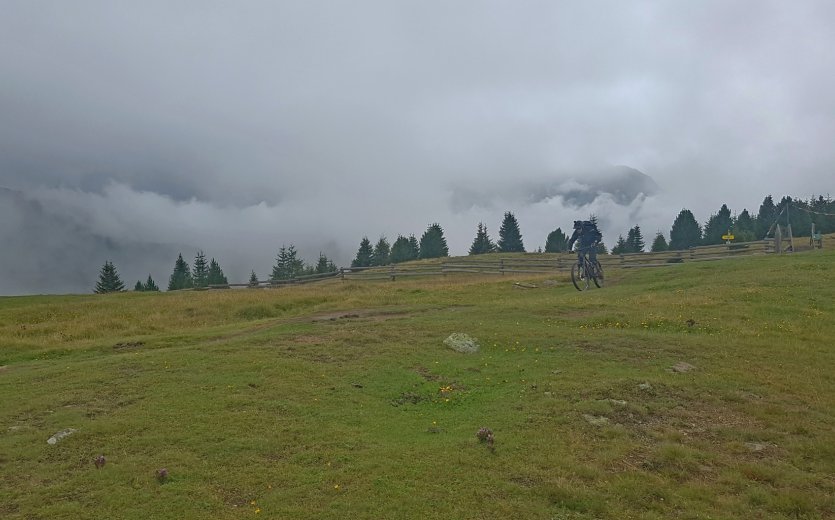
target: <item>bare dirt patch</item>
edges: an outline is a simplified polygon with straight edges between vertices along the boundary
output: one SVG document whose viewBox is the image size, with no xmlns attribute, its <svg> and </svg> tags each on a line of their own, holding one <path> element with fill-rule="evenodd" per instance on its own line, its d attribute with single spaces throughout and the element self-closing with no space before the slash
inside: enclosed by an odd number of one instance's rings
<svg viewBox="0 0 835 520">
<path fill-rule="evenodd" d="M 140 341 L 135 342 L 123 342 L 115 344 L 113 347 L 116 350 L 130 350 L 139 348 L 144 346 L 144 342 Z"/>
<path fill-rule="evenodd" d="M 314 323 L 321 322 L 331 322 L 344 320 L 381 321 L 395 318 L 408 317 L 414 313 L 403 310 L 379 309 L 355 309 L 353 310 L 332 312 L 312 315 L 302 319 L 308 320 Z"/>
</svg>

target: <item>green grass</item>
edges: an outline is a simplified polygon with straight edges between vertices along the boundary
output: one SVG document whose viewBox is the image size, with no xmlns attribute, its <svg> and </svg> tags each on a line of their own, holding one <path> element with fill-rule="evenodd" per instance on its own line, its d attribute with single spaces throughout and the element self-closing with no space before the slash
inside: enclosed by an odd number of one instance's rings
<svg viewBox="0 0 835 520">
<path fill-rule="evenodd" d="M 122 519 L 291 518 L 829 518 L 835 515 L 835 323 L 835 252 L 816 252 L 610 272 L 605 289 L 578 293 L 564 276 L 500 277 L 460 276 L 390 282 L 334 282 L 275 290 L 0 298 L 0 519 L 118 518 Z M 454 331 L 478 337 L 482 352 L 466 356 L 444 347 L 443 340 Z M 493 453 L 475 437 L 480 426 L 492 428 L 496 441 Z M 65 427 L 78 432 L 51 447 L 45 440 Z M 697 367 L 683 374 L 669 369 L 681 361 Z M 170 478 L 159 483 L 154 471 L 166 467 Z M 537 284 L 537 289 L 513 288 L 516 280 Z M 92 462 L 99 453 L 108 459 L 99 471 Z"/>
</svg>

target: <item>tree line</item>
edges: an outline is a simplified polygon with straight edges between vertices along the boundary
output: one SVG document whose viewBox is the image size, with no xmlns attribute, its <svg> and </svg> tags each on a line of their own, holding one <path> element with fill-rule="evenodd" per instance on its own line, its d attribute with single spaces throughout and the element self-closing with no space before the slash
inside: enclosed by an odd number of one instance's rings
<svg viewBox="0 0 835 520">
<path fill-rule="evenodd" d="M 169 291 L 195 288 L 200 289 L 215 285 L 225 285 L 229 283 L 219 263 L 213 257 L 208 262 L 204 251 L 199 249 L 191 266 L 183 258 L 182 253 L 178 254 L 167 288 Z M 270 277 L 271 281 L 289 280 L 300 276 L 334 272 L 338 270 L 337 266 L 321 252 L 318 261 L 315 265 L 308 265 L 300 258 L 293 244 L 288 247 L 282 246 L 279 251 Z M 93 291 L 97 294 L 124 291 L 125 287 L 112 261 L 106 261 L 99 274 L 99 278 Z M 161 291 L 150 274 L 145 282 L 137 281 L 134 287 L 134 292 Z M 256 286 L 260 283 L 256 273 L 252 270 L 248 285 Z"/>
<path fill-rule="evenodd" d="M 687 249 L 696 246 L 720 244 L 724 242 L 722 236 L 730 232 L 738 243 L 766 238 L 779 218 L 781 223 L 791 225 L 794 235 L 810 236 L 813 225 L 817 233 L 835 233 L 835 201 L 828 196 L 813 196 L 806 200 L 783 196 L 778 204 L 770 194 L 764 199 L 755 216 L 745 209 L 735 216 L 725 203 L 701 225 L 689 209 L 682 209 L 673 221 L 668 240 L 664 233 L 657 231 L 649 247 L 650 252 Z M 415 260 L 450 256 L 442 225 L 436 222 L 429 225 L 419 240 L 412 233 L 408 236 L 399 235 L 392 245 L 383 235 L 373 246 L 367 236 L 363 236 L 351 267 L 374 267 Z M 203 250 L 197 252 L 192 267 L 179 254 L 169 279 L 168 290 L 176 290 L 229 284 L 222 268 L 214 258 L 207 262 Z M 470 256 L 498 252 L 526 252 L 519 224 L 514 214 L 509 211 L 504 214 L 497 241 L 493 242 L 483 221 L 478 223 L 475 236 L 469 250 Z M 293 244 L 280 248 L 269 279 L 274 281 L 289 280 L 302 276 L 335 272 L 339 269 L 328 257 L 321 253 L 316 264 L 307 264 L 300 258 Z M 611 250 L 612 254 L 645 252 L 647 246 L 641 228 L 637 224 L 627 232 L 626 238 L 620 234 Z M 107 261 L 101 269 L 94 293 L 125 291 L 125 287 L 112 262 Z M 548 234 L 543 251 L 551 253 L 568 252 L 569 235 L 559 227 Z M 134 291 L 160 291 L 150 274 L 145 282 L 137 281 Z M 258 286 L 259 279 L 253 269 L 248 284 Z M 598 247 L 598 253 L 605 254 L 609 252 L 602 242 Z M 590 215 L 589 219 L 596 222 L 596 216 Z"/>
</svg>

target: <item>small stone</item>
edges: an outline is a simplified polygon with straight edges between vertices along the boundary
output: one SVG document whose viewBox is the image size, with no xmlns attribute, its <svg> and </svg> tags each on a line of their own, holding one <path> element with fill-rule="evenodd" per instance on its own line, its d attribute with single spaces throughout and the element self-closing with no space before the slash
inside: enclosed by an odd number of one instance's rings
<svg viewBox="0 0 835 520">
<path fill-rule="evenodd" d="M 647 391 L 652 389 L 653 387 L 647 382 L 646 382 L 639 384 L 638 387 L 640 390 Z"/>
<path fill-rule="evenodd" d="M 746 442 L 745 445 L 750 451 L 755 453 L 764 451 L 767 449 L 768 445 L 764 443 L 756 442 Z"/>
<path fill-rule="evenodd" d="M 104 456 L 104 455 L 98 455 L 94 460 L 94 464 L 98 470 L 105 466 L 106 460 Z"/>
<path fill-rule="evenodd" d="M 47 444 L 54 445 L 60 441 L 76 432 L 78 430 L 71 428 L 69 428 L 56 433 L 47 440 Z"/>
<path fill-rule="evenodd" d="M 672 371 L 678 373 L 685 373 L 696 369 L 695 366 L 686 362 L 679 362 L 671 368 Z"/>
<path fill-rule="evenodd" d="M 609 419 L 607 417 L 590 415 L 591 414 L 583 414 L 583 418 L 590 424 L 594 426 L 601 426 L 605 425 L 609 423 Z"/>
<path fill-rule="evenodd" d="M 613 405 L 621 406 L 625 406 L 627 405 L 627 401 L 623 400 L 611 399 L 606 400 Z"/>
<path fill-rule="evenodd" d="M 550 397 L 552 396 L 552 392 L 548 391 L 544 392 L 544 394 L 546 397 Z"/>
</svg>

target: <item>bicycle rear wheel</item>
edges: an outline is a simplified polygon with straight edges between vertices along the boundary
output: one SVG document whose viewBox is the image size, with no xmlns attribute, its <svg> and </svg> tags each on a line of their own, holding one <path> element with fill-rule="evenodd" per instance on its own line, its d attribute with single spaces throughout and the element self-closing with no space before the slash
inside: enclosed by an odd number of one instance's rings
<svg viewBox="0 0 835 520">
<path fill-rule="evenodd" d="M 601 265 L 599 261 L 595 261 L 594 271 L 593 276 L 593 280 L 595 284 L 598 288 L 602 288 L 604 284 L 604 273 Z"/>
<path fill-rule="evenodd" d="M 586 269 L 584 264 L 578 262 L 572 265 L 571 274 L 572 283 L 578 291 L 583 291 L 589 288 L 589 277 Z"/>
</svg>

